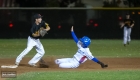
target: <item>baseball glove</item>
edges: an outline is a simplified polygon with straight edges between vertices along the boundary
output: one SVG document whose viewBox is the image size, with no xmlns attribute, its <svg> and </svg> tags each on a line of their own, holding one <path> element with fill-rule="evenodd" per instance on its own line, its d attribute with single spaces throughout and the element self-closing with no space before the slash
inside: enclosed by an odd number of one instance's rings
<svg viewBox="0 0 140 80">
<path fill-rule="evenodd" d="M 42 37 L 48 32 L 44 29 L 41 29 L 40 32 L 39 32 Z"/>
<path fill-rule="evenodd" d="M 104 68 L 108 67 L 108 65 L 103 63 L 99 61 L 100 62 L 96 62 L 101 65 L 102 68 Z"/>
<path fill-rule="evenodd" d="M 41 59 L 39 63 L 40 68 L 49 68 L 48 64 L 42 59 Z"/>
</svg>

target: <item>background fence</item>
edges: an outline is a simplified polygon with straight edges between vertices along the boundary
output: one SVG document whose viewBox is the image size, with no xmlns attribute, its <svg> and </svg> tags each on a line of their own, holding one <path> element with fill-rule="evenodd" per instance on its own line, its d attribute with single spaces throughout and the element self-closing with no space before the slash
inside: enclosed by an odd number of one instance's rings
<svg viewBox="0 0 140 80">
<path fill-rule="evenodd" d="M 81 8 L 77 9 L 73 8 L 66 9 L 68 8 L 57 8 L 59 9 L 54 8 L 50 9 L 51 8 L 29 8 L 8 8 L 10 9 L 1 8 L 0 11 L 0 28 L 1 26 L 0 38 L 27 38 L 27 37 L 29 34 L 32 22 L 32 15 L 36 13 L 40 13 L 43 17 L 43 20 L 50 24 L 51 30 L 49 31 L 49 35 L 47 35 L 43 38 L 71 38 L 70 29 L 71 26 L 74 25 L 74 28 L 76 33 L 79 37 L 83 37 L 81 36 L 86 35 L 94 39 L 122 39 L 123 37 L 123 29 L 120 29 L 119 22 L 123 19 L 125 18 L 125 14 L 128 13 L 132 14 L 131 15 L 131 18 L 135 21 L 135 25 L 132 31 L 132 38 L 135 39 L 140 39 L 140 22 L 139 24 L 140 18 L 140 9 L 136 9 L 127 8 L 125 9 L 121 8 L 121 9 L 117 8 L 111 9 L 107 8 L 103 8 L 87 9 Z"/>
</svg>

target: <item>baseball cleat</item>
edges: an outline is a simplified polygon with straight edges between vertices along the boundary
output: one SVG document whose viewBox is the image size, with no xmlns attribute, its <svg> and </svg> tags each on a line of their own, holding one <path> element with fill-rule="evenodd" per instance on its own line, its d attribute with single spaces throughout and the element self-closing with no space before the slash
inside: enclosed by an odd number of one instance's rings
<svg viewBox="0 0 140 80">
<path fill-rule="evenodd" d="M 15 66 L 16 64 L 18 67 L 19 63 L 20 62 L 15 62 Z"/>
<path fill-rule="evenodd" d="M 49 66 L 42 58 L 39 62 L 40 69 L 41 68 L 49 68 Z"/>
<path fill-rule="evenodd" d="M 28 65 L 30 65 L 30 67 L 37 67 L 37 65 L 33 63 Z"/>
<path fill-rule="evenodd" d="M 45 63 L 41 63 L 39 64 L 40 68 L 49 68 L 49 65 Z"/>
<path fill-rule="evenodd" d="M 127 42 L 127 45 L 129 45 L 129 42 Z"/>
<path fill-rule="evenodd" d="M 124 44 L 124 47 L 126 47 L 126 44 Z"/>
</svg>

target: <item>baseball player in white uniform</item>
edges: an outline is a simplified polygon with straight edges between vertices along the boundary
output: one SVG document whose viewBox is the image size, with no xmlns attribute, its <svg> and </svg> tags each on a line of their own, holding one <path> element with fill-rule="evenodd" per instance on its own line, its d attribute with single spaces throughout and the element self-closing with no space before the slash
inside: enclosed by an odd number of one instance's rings
<svg viewBox="0 0 140 80">
<path fill-rule="evenodd" d="M 133 29 L 134 24 L 134 20 L 130 19 L 130 16 L 127 12 L 126 16 L 126 20 L 125 18 L 121 26 L 122 29 L 124 26 L 124 35 L 123 42 L 125 47 L 127 43 L 128 44 L 128 46 L 131 40 L 131 36 L 130 38 L 132 28 L 131 30 L 132 27 Z"/>
<path fill-rule="evenodd" d="M 80 64 L 84 63 L 87 59 L 91 60 L 101 65 L 102 68 L 108 67 L 108 65 L 106 65 L 98 60 L 98 59 L 93 56 L 88 47 L 89 46 L 91 42 L 90 38 L 89 38 L 86 36 L 85 36 L 81 38 L 80 39 L 79 41 L 75 34 L 73 30 L 73 26 L 72 25 L 71 32 L 72 36 L 77 45 L 78 49 L 76 53 L 73 57 L 74 58 L 67 58 L 57 59 L 56 58 L 55 63 L 59 65 L 60 68 L 77 68 Z"/>
<path fill-rule="evenodd" d="M 30 32 L 30 36 L 28 38 L 27 47 L 16 59 L 15 64 L 18 65 L 19 65 L 20 62 L 25 55 L 29 53 L 30 49 L 31 50 L 34 46 L 35 48 L 37 52 L 37 54 L 27 63 L 31 66 L 36 66 L 36 63 L 42 58 L 45 53 L 44 48 L 39 39 L 41 36 L 39 32 L 40 29 L 43 28 L 47 31 L 51 30 L 50 29 L 50 28 L 47 23 L 46 24 L 43 20 L 42 22 L 42 16 L 39 14 L 35 14 L 34 17 L 35 21 L 34 24 L 33 24 Z"/>
</svg>

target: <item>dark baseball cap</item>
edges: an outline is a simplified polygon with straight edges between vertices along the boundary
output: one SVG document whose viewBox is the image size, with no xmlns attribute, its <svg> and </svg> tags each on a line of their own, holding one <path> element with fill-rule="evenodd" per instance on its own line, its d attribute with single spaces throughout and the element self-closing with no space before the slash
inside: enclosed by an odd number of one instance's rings
<svg viewBox="0 0 140 80">
<path fill-rule="evenodd" d="M 35 14 L 34 16 L 34 20 L 35 19 L 41 18 L 44 17 L 39 14 Z"/>
</svg>

